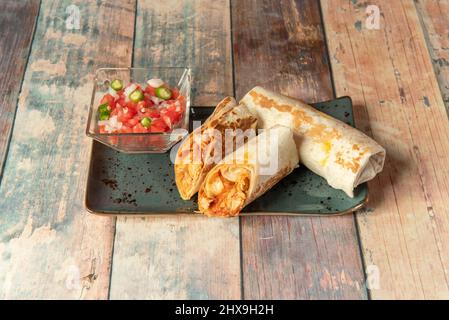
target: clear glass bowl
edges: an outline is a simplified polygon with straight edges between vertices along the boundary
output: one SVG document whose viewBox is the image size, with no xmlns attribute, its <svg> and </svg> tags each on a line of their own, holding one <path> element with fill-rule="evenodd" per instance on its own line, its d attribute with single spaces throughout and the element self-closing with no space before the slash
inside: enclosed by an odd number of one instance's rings
<svg viewBox="0 0 449 320">
<path fill-rule="evenodd" d="M 157 67 L 153 68 L 102 68 L 97 70 L 95 76 L 94 85 L 87 123 L 86 135 L 116 150 L 127 153 L 163 153 L 167 151 L 174 145 L 181 140 L 188 130 L 189 125 L 191 82 L 191 69 L 184 67 Z M 125 85 L 131 82 L 141 84 L 146 84 L 146 81 L 153 78 L 158 78 L 164 80 L 171 88 L 175 87 L 179 89 L 181 94 L 186 98 L 186 107 L 183 115 L 180 121 L 176 124 L 171 132 L 155 133 L 100 133 L 98 126 L 98 107 L 103 96 L 108 92 L 110 82 L 115 79 L 120 79 L 124 81 Z"/>
</svg>

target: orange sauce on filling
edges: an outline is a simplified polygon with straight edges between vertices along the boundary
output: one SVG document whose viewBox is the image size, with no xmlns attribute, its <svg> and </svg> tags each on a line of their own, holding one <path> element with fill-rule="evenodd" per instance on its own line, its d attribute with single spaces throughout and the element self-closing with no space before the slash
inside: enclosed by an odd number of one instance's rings
<svg viewBox="0 0 449 320">
<path fill-rule="evenodd" d="M 202 196 L 208 200 L 209 204 L 207 208 L 201 208 L 210 214 L 220 216 L 236 216 L 241 210 L 246 200 L 249 186 L 249 172 L 245 170 L 245 174 L 243 177 L 239 177 L 237 181 L 233 181 L 229 180 L 222 175 L 221 170 L 219 170 L 214 176 L 210 178 L 207 185 L 213 185 L 214 181 L 220 180 L 223 186 L 222 191 L 212 197 L 208 197 L 204 191 Z M 233 207 L 233 203 L 238 203 L 238 205 Z"/>
</svg>

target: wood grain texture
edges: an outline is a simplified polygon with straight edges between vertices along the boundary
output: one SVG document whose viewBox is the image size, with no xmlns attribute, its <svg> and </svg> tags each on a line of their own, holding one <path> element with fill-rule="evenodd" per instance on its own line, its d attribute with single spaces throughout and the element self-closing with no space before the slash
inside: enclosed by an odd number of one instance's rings
<svg viewBox="0 0 449 320">
<path fill-rule="evenodd" d="M 449 18 L 449 0 L 416 0 L 415 3 L 423 28 L 424 34 L 437 78 L 439 85 L 447 111 L 449 112 Z"/>
<path fill-rule="evenodd" d="M 413 1 L 398 1 L 376 0 L 369 3 L 380 7 L 380 29 L 371 31 L 365 27 L 366 3 L 323 0 L 322 7 L 337 95 L 350 95 L 354 101 L 356 121 L 360 129 L 370 134 L 387 149 L 387 159 L 383 173 L 370 183 L 370 209 L 357 215 L 366 266 L 374 270 L 371 296 L 375 299 L 449 299 L 448 281 L 449 263 L 449 154 L 449 124 L 415 6 Z"/>
<path fill-rule="evenodd" d="M 239 223 L 238 219 L 210 219 L 203 217 L 172 216 L 168 217 L 137 219 L 118 219 L 112 272 L 110 298 L 115 299 L 240 299 L 240 274 Z M 172 0 L 163 2 L 155 6 L 149 1 L 138 1 L 134 65 L 139 66 L 166 65 L 174 63 L 181 65 L 190 64 L 197 74 L 194 80 L 194 85 L 197 89 L 194 104 L 212 105 L 226 94 L 232 94 L 232 83 L 230 41 L 230 10 L 228 1 L 224 0 L 211 1 L 201 0 L 176 1 Z M 204 72 L 204 68 L 216 71 Z"/>
<path fill-rule="evenodd" d="M 65 299 L 82 298 L 107 299 L 115 220 L 88 215 L 83 208 L 83 200 L 90 147 L 91 143 L 84 133 L 88 107 L 93 84 L 93 73 L 96 67 L 110 65 L 130 66 L 133 37 L 135 1 L 123 1 L 114 4 L 104 1 L 68 1 L 42 1 L 36 32 L 19 100 L 17 113 L 0 191 L 0 298 L 20 299 L 53 298 Z M 80 12 L 80 30 L 70 30 L 66 28 L 67 8 L 71 5 L 76 5 Z"/>
<path fill-rule="evenodd" d="M 241 217 L 244 299 L 366 299 L 366 291 L 363 284 L 364 280 L 353 215 L 339 217 L 319 218 L 279 217 Z M 333 98 L 331 80 L 319 10 L 317 1 L 264 1 L 249 0 L 247 1 L 232 1 L 232 9 L 236 94 L 239 99 L 252 87 L 259 85 L 311 102 Z"/>
<path fill-rule="evenodd" d="M 194 106 L 214 106 L 225 96 L 233 94 L 229 6 L 229 0 L 208 1 L 200 0 L 171 0 L 167 1 L 159 1 L 156 6 L 153 1 L 140 1 L 137 19 L 134 66 L 138 67 L 157 66 L 191 66 L 193 75 L 192 102 Z"/>
<path fill-rule="evenodd" d="M 201 216 L 191 217 L 176 216 L 172 218 L 167 217 L 153 218 L 118 218 L 111 283 L 110 299 L 240 299 L 240 272 L 238 219 L 209 219 Z"/>
<path fill-rule="evenodd" d="M 0 2 L 0 178 L 2 173 L 3 165 L 6 156 L 7 148 L 11 133 L 20 88 L 28 58 L 32 38 L 40 4 L 40 0 L 25 1 L 7 0 Z"/>
</svg>

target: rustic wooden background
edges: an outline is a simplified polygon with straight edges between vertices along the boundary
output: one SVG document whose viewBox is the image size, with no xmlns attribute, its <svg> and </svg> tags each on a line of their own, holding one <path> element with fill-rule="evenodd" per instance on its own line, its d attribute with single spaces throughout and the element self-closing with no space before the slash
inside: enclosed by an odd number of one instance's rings
<svg viewBox="0 0 449 320">
<path fill-rule="evenodd" d="M 134 298 L 257 299 L 261 298 L 296 299 L 449 299 L 449 144 L 449 0 L 181 0 L 155 2 L 148 0 L 94 1 L 3 0 L 0 6 L 0 298 L 20 298 L 115 299 Z M 388 156 L 384 171 L 370 183 L 370 201 L 368 207 L 354 215 L 327 218 L 251 217 L 229 219 L 210 219 L 195 217 L 118 219 L 90 216 L 83 207 L 83 197 L 91 144 L 84 131 L 94 71 L 99 66 L 192 65 L 195 76 L 195 106 L 213 105 L 226 94 L 240 97 L 256 83 L 311 102 L 349 94 L 353 100 L 357 126 L 386 147 Z M 372 4 L 380 9 L 379 29 L 369 29 L 366 24 Z M 67 20 L 76 15 L 77 8 L 80 20 L 79 29 L 67 28 Z"/>
</svg>

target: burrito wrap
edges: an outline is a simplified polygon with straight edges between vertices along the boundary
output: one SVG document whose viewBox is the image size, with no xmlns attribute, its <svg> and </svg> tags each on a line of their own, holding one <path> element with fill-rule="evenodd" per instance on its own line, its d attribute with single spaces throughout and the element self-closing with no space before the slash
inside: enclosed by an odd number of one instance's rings
<svg viewBox="0 0 449 320">
<path fill-rule="evenodd" d="M 258 128 L 269 128 L 275 125 L 283 125 L 291 128 L 294 132 L 294 136 L 297 146 L 300 162 L 312 171 L 326 179 L 330 186 L 344 191 L 348 196 L 353 197 L 353 191 L 356 186 L 375 177 L 376 174 L 382 170 L 385 158 L 385 149 L 372 139 L 360 131 L 336 119 L 317 110 L 301 101 L 269 91 L 261 87 L 255 87 L 242 98 L 241 103 L 245 104 L 252 113 L 258 117 Z"/>
<path fill-rule="evenodd" d="M 283 126 L 275 126 L 253 138 L 233 152 L 229 154 L 207 174 L 199 190 L 198 199 L 199 211 L 209 216 L 236 216 L 244 207 L 269 190 L 296 167 L 299 161 L 291 129 Z"/>
<path fill-rule="evenodd" d="M 214 152 L 217 148 L 221 149 L 221 156 L 225 156 L 225 146 L 222 142 L 222 139 L 217 140 L 215 136 L 208 134 L 210 130 L 218 130 L 223 138 L 225 130 L 230 129 L 240 129 L 243 131 L 250 129 L 256 130 L 257 120 L 248 110 L 246 106 L 242 105 L 237 105 L 235 99 L 231 97 L 226 97 L 217 106 L 214 111 L 201 127 L 195 129 L 182 143 L 178 150 L 175 161 L 175 181 L 182 199 L 187 200 L 191 198 L 198 190 L 201 183 L 207 173 L 216 163 L 215 159 L 220 155 Z"/>
</svg>

